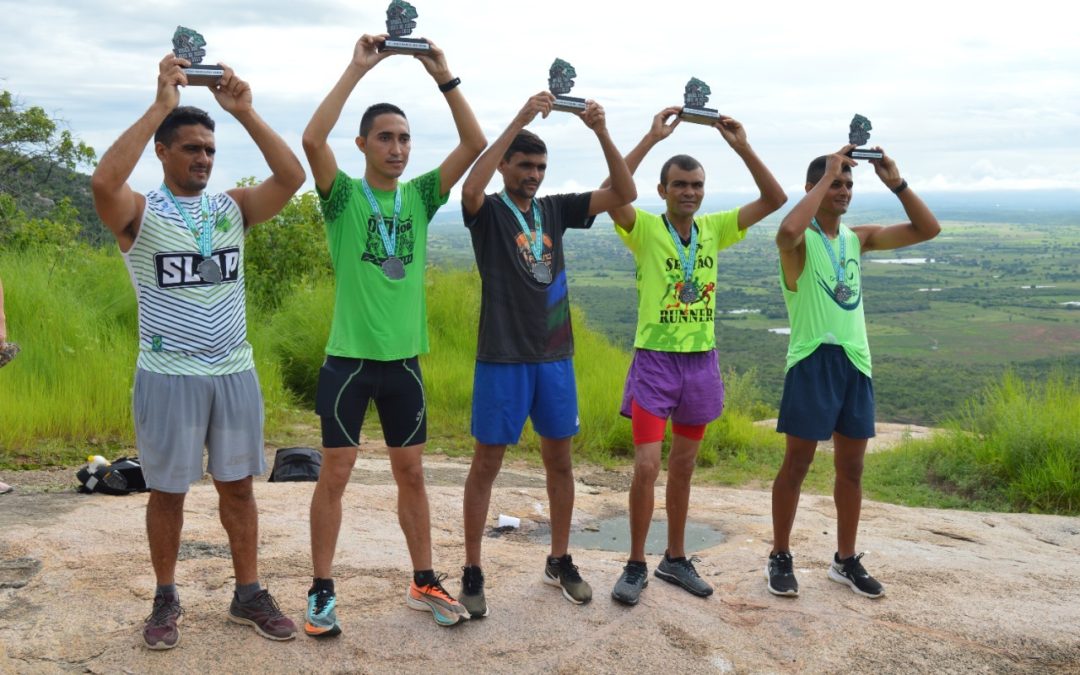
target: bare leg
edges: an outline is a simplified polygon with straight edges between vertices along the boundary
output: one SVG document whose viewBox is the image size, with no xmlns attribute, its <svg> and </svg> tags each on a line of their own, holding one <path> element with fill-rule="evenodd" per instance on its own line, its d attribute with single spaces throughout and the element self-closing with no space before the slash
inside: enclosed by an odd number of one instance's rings
<svg viewBox="0 0 1080 675">
<path fill-rule="evenodd" d="M 835 451 L 834 456 L 835 475 L 834 490 L 834 499 L 837 511 L 838 531 L 838 555 L 842 560 L 855 554 L 855 545 L 861 512 L 862 492 L 861 483 L 867 439 L 853 439 L 834 432 L 833 438 Z"/>
<path fill-rule="evenodd" d="M 635 456 L 634 473 L 629 495 L 629 513 L 631 540 L 630 561 L 646 562 L 644 549 L 654 510 L 654 489 L 660 468 L 662 440 L 635 446 Z"/>
<path fill-rule="evenodd" d="M 687 519 L 692 477 L 701 441 L 675 434 L 673 438 L 672 446 L 668 462 L 668 476 L 666 490 L 666 505 L 668 525 L 668 536 L 667 551 L 671 558 L 685 557 L 685 528 Z"/>
<path fill-rule="evenodd" d="M 215 480 L 214 484 L 219 494 L 219 516 L 222 524 L 228 535 L 232 557 L 236 582 L 240 586 L 258 581 L 257 559 L 258 539 L 258 515 L 256 501 L 253 493 L 252 476 L 237 481 L 223 482 Z"/>
<path fill-rule="evenodd" d="M 546 482 L 551 514 L 551 557 L 561 557 L 567 553 L 575 492 L 571 455 L 571 437 L 556 439 L 541 437 L 541 450 L 546 472 Z"/>
<path fill-rule="evenodd" d="M 158 585 L 167 585 L 175 583 L 175 572 L 180 542 L 180 536 L 183 524 L 183 509 L 186 493 L 177 494 L 151 490 L 146 511 L 146 524 L 152 565 Z"/>
<path fill-rule="evenodd" d="M 774 482 L 772 492 L 772 513 L 774 542 L 772 552 L 790 551 L 790 534 L 792 530 L 796 513 L 802 484 L 813 460 L 817 445 L 817 441 L 786 435 L 786 453 L 782 465 Z"/>
<path fill-rule="evenodd" d="M 404 534 L 414 570 L 432 570 L 430 509 L 425 486 L 422 459 L 425 444 L 415 445 L 389 449 L 392 470 L 398 489 L 397 509 L 399 523 Z"/>
<path fill-rule="evenodd" d="M 506 449 L 506 445 L 487 445 L 476 442 L 474 454 L 464 489 L 463 509 L 466 557 L 466 566 L 481 566 L 482 539 L 485 524 L 489 511 L 492 486 L 500 470 Z"/>
<path fill-rule="evenodd" d="M 310 532 L 312 553 L 313 573 L 315 577 L 324 579 L 332 577 L 332 565 L 342 519 L 342 499 L 357 456 L 357 447 L 343 447 L 341 448 L 323 448 L 323 459 L 317 484 L 313 493 L 310 508 Z"/>
</svg>

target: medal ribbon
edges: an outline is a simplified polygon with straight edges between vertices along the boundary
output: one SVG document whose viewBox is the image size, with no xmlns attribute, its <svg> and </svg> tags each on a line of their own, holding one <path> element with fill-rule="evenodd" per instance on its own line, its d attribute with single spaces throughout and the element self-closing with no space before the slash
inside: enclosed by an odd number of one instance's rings
<svg viewBox="0 0 1080 675">
<path fill-rule="evenodd" d="M 370 187 L 365 178 L 361 180 L 362 188 L 374 214 L 377 218 L 377 222 L 381 238 L 388 257 L 394 257 L 396 252 L 397 228 L 401 206 L 401 196 L 400 183 L 396 186 L 395 191 L 393 220 L 391 229 L 388 233 L 382 212 Z"/>
<path fill-rule="evenodd" d="M 820 226 L 814 217 L 811 222 L 812 227 L 818 232 L 822 239 L 836 273 L 837 284 L 845 284 L 844 263 L 846 259 L 846 238 L 838 227 L 838 238 L 840 242 L 839 260 L 828 237 Z"/>
<path fill-rule="evenodd" d="M 532 213 L 535 230 L 530 230 L 521 211 L 509 198 L 504 189 L 500 194 L 501 199 L 515 215 L 523 232 L 529 240 L 532 252 L 537 263 L 541 263 L 543 247 L 542 226 L 540 211 L 534 198 L 532 201 Z"/>
<path fill-rule="evenodd" d="M 697 241 L 698 230 L 695 223 L 692 220 L 689 250 L 685 249 L 677 232 L 668 219 L 665 213 L 662 217 L 676 248 L 683 269 L 684 279 L 684 283 L 687 285 L 691 284 L 698 247 L 698 239 Z"/>
<path fill-rule="evenodd" d="M 187 211 L 163 181 L 161 191 L 169 198 L 184 220 L 190 232 L 194 235 L 201 256 L 205 259 L 210 258 L 212 254 L 212 243 L 213 229 L 210 224 L 211 216 L 207 195 L 203 192 L 200 196 L 201 223 L 197 227 Z"/>
</svg>

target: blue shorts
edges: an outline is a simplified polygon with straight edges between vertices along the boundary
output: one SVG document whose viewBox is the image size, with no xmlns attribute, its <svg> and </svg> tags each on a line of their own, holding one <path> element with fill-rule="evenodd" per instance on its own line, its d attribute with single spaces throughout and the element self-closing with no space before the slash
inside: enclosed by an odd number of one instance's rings
<svg viewBox="0 0 1080 675">
<path fill-rule="evenodd" d="M 791 367 L 786 374 L 776 431 L 807 440 L 829 440 L 834 431 L 853 439 L 865 439 L 874 437 L 875 409 L 872 380 L 854 366 L 841 346 L 825 344 L 819 347 L 811 354 Z"/>
<path fill-rule="evenodd" d="M 539 363 L 506 363 L 476 362 L 474 378 L 471 432 L 478 442 L 488 445 L 510 445 L 518 443 L 526 418 L 530 418 L 536 433 L 543 437 L 554 439 L 567 438 L 578 434 L 579 428 L 576 388 L 572 358 L 558 361 Z"/>
</svg>

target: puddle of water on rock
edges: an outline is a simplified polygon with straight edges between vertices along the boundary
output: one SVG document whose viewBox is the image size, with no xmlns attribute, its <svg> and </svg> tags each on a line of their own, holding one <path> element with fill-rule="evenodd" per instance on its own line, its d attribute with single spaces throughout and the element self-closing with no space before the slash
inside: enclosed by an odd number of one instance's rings
<svg viewBox="0 0 1080 675">
<path fill-rule="evenodd" d="M 630 538 L 628 517 L 623 516 L 590 522 L 583 527 L 576 527 L 570 532 L 570 547 L 628 553 L 630 546 Z M 687 522 L 685 536 L 685 546 L 687 554 L 693 554 L 724 542 L 726 538 L 725 534 L 711 526 L 700 523 Z M 645 546 L 646 554 L 659 555 L 665 552 L 667 541 L 667 521 L 657 520 L 652 522 Z M 527 532 L 527 536 L 535 540 L 546 540 L 550 538 L 550 528 L 545 525 Z"/>
</svg>

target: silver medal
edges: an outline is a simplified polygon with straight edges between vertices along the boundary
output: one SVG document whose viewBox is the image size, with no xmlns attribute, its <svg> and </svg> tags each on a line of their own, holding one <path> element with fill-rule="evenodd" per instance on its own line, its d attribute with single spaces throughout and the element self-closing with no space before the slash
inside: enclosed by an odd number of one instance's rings
<svg viewBox="0 0 1080 675">
<path fill-rule="evenodd" d="M 834 297 L 839 302 L 846 302 L 852 298 L 852 291 L 851 287 L 840 281 L 834 289 Z"/>
<path fill-rule="evenodd" d="M 210 258 L 204 258 L 198 265 L 196 271 L 200 278 L 204 281 L 212 284 L 216 284 L 222 282 L 222 272 L 220 267 L 214 259 Z"/>
<path fill-rule="evenodd" d="M 382 270 L 387 278 L 391 280 L 402 280 L 405 276 L 405 268 L 402 259 L 392 256 L 381 263 Z"/>
<path fill-rule="evenodd" d="M 551 282 L 552 278 L 550 269 L 544 263 L 539 262 L 532 264 L 531 271 L 532 275 L 537 282 L 544 284 L 548 284 Z"/>
<path fill-rule="evenodd" d="M 697 286 L 692 280 L 684 284 L 679 293 L 679 298 L 681 302 L 688 305 L 698 301 L 700 296 Z"/>
</svg>

